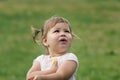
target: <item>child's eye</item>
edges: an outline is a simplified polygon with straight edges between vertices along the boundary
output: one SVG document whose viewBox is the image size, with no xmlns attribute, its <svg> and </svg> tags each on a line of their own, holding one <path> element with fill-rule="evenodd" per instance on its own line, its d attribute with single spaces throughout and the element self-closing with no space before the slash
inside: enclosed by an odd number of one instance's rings
<svg viewBox="0 0 120 80">
<path fill-rule="evenodd" d="M 55 30 L 54 33 L 56 33 L 57 31 L 57 33 L 61 31 L 58 30 Z"/>
<path fill-rule="evenodd" d="M 65 30 L 65 32 L 70 33 L 70 31 L 69 30 Z"/>
</svg>

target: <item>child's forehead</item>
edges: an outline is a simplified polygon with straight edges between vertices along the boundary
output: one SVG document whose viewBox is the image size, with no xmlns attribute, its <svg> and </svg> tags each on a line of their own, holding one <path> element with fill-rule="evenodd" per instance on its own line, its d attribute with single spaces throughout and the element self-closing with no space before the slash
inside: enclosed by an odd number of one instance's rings
<svg viewBox="0 0 120 80">
<path fill-rule="evenodd" d="M 58 23 L 52 28 L 55 29 L 70 29 L 69 24 L 65 23 Z"/>
</svg>

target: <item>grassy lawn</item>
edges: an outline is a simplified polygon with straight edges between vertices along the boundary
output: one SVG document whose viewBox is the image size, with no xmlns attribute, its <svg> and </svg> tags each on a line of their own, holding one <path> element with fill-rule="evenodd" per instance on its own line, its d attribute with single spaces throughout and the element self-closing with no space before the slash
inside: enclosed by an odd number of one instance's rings
<svg viewBox="0 0 120 80">
<path fill-rule="evenodd" d="M 26 73 L 31 66 L 32 65 L 32 61 L 39 55 L 43 53 L 44 53 L 44 48 L 41 46 L 36 45 L 32 40 L 30 26 L 33 25 L 38 28 L 42 27 L 45 20 L 55 15 L 62 16 L 68 19 L 70 22 L 72 26 L 73 32 L 81 38 L 79 39 L 74 39 L 73 45 L 69 51 L 74 53 L 78 56 L 79 62 L 79 67 L 78 71 L 77 78 L 76 80 L 120 80 L 120 26 L 120 0 L 9 0 L 0 0 L 0 64 L 0 80 L 25 80 Z"/>
</svg>

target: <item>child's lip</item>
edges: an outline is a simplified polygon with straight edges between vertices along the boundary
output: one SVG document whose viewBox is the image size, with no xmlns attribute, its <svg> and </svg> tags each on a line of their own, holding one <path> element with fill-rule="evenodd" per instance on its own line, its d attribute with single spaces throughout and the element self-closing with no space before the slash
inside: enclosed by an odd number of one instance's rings
<svg viewBox="0 0 120 80">
<path fill-rule="evenodd" d="M 59 41 L 63 41 L 63 42 L 67 41 L 67 38 L 60 38 Z"/>
</svg>

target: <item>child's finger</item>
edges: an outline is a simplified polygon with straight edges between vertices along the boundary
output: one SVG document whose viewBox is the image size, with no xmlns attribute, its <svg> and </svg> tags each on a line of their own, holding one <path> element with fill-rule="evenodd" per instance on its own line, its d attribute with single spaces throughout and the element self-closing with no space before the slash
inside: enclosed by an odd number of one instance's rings
<svg viewBox="0 0 120 80">
<path fill-rule="evenodd" d="M 37 80 L 37 77 L 39 76 L 35 76 L 33 80 Z"/>
<path fill-rule="evenodd" d="M 33 80 L 41 80 L 41 76 L 40 75 L 36 75 Z"/>
</svg>

